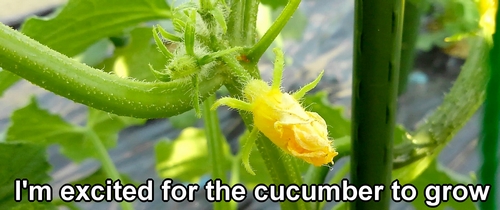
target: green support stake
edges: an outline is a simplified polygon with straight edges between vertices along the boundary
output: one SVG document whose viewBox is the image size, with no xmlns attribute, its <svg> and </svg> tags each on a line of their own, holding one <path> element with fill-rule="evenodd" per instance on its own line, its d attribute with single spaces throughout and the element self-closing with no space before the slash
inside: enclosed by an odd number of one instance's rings
<svg viewBox="0 0 500 210">
<path fill-rule="evenodd" d="M 499 27 L 500 17 L 497 12 L 495 17 L 496 21 L 495 32 L 493 35 L 493 45 L 489 55 L 489 80 L 486 89 L 486 98 L 484 106 L 484 111 L 482 131 L 482 137 L 480 143 L 482 164 L 480 169 L 479 178 L 481 184 L 491 186 L 487 201 L 479 202 L 480 210 L 497 210 L 497 205 L 496 200 L 497 178 L 499 159 L 498 153 L 500 121 L 500 50 L 500 31 Z"/>
<path fill-rule="evenodd" d="M 398 89 L 402 27 L 403 10 L 404 0 L 392 0 L 388 1 L 378 0 L 355 0 L 354 59 L 352 106 L 352 142 L 351 181 L 355 186 L 381 184 L 387 187 L 381 194 L 380 201 L 362 201 L 358 199 L 350 204 L 352 210 L 380 210 L 389 209 L 390 203 L 390 190 L 392 163 L 393 151 L 393 136 L 396 113 L 396 102 Z"/>
<path fill-rule="evenodd" d="M 412 70 L 414 62 L 415 54 L 415 48 L 418 35 L 420 27 L 421 6 L 422 2 L 412 1 L 406 1 L 404 8 L 404 16 L 402 38 L 401 50 L 400 69 L 398 89 L 398 95 L 403 94 L 406 90 L 407 86 L 408 76 Z"/>
</svg>

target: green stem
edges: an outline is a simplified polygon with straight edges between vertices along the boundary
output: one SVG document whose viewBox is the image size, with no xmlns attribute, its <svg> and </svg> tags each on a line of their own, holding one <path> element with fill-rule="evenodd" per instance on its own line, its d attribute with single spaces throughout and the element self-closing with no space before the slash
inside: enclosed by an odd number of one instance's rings
<svg viewBox="0 0 500 210">
<path fill-rule="evenodd" d="M 240 93 L 242 90 L 242 88 L 244 84 L 245 84 L 252 79 L 252 77 L 246 69 L 233 57 L 228 55 L 224 55 L 223 57 L 222 55 L 222 59 L 226 64 L 229 68 L 230 73 L 233 78 L 237 81 L 233 81 L 238 84 L 241 84 L 240 89 Z"/>
<path fill-rule="evenodd" d="M 231 175 L 230 180 L 229 182 L 230 186 L 234 186 L 236 184 L 240 183 L 240 171 L 241 157 L 240 153 L 231 157 Z M 236 210 L 237 208 L 238 210 L 238 203 L 237 203 L 233 201 L 229 203 L 231 204 L 230 209 Z"/>
<path fill-rule="evenodd" d="M 245 0 L 245 8 L 243 12 L 244 21 L 243 24 L 245 45 L 248 46 L 255 44 L 257 33 L 256 28 L 256 24 L 258 11 L 258 7 L 260 2 L 260 0 Z"/>
<path fill-rule="evenodd" d="M 404 0 L 385 1 L 381 0 L 355 0 L 354 66 L 353 75 L 352 120 L 352 144 L 351 169 L 352 183 L 358 186 L 363 185 L 371 186 L 378 184 L 389 186 L 391 182 L 393 140 L 396 112 L 396 104 L 399 73 L 399 65 L 402 29 L 403 7 Z M 350 204 L 352 210 L 373 209 L 389 209 L 390 203 L 390 190 L 384 190 L 380 196 L 380 201 L 363 201 L 359 199 Z"/>
<path fill-rule="evenodd" d="M 0 66 L 5 70 L 10 71 L 39 86 L 67 98 L 94 108 L 124 116 L 131 116 L 141 118 L 157 118 L 173 116 L 184 112 L 192 108 L 192 98 L 184 93 L 191 91 L 193 85 L 189 78 L 185 80 L 177 80 L 170 82 L 143 82 L 122 78 L 90 67 L 55 51 L 12 29 L 0 23 Z M 200 78 L 200 98 L 203 99 L 212 94 L 221 87 L 225 79 L 224 71 L 218 71 L 219 67 L 209 70 L 206 77 Z"/>
<path fill-rule="evenodd" d="M 290 19 L 297 9 L 301 1 L 302 0 L 290 0 L 285 7 L 282 12 L 276 20 L 263 36 L 248 52 L 247 57 L 252 63 L 257 63 L 260 58 L 269 47 L 279 34 L 286 24 Z"/>
<path fill-rule="evenodd" d="M 481 184 L 486 185 L 491 185 L 491 187 L 488 200 L 479 204 L 482 210 L 492 210 L 497 209 L 496 189 L 499 159 L 498 152 L 500 120 L 500 59 L 498 59 L 500 52 L 500 16 L 497 11 L 496 16 L 496 21 L 495 32 L 493 35 L 493 46 L 489 54 L 489 80 L 486 89 L 486 99 L 484 107 L 482 137 L 480 142 L 482 163 L 479 174 Z"/>
<path fill-rule="evenodd" d="M 488 42 L 482 37 L 476 37 L 471 40 L 470 56 L 463 66 L 460 74 L 450 91 L 444 98 L 443 103 L 435 110 L 433 114 L 426 119 L 425 123 L 417 128 L 413 138 L 413 145 L 430 145 L 425 147 L 420 147 L 416 146 L 408 155 L 408 161 L 399 164 L 403 168 L 393 171 L 394 179 L 400 179 L 400 183 L 407 183 L 418 177 L 433 160 L 452 138 L 466 123 L 483 103 L 485 98 L 485 92 L 487 80 L 487 69 L 485 65 L 489 46 Z M 425 154 L 424 158 L 420 157 Z"/>
<path fill-rule="evenodd" d="M 231 10 L 231 14 L 229 15 L 228 28 L 228 32 L 227 36 L 233 46 L 250 46 L 255 43 L 256 31 L 256 24 L 258 8 L 260 1 L 256 0 L 243 0 L 239 1 L 232 1 L 232 4 L 230 6 Z"/>
<path fill-rule="evenodd" d="M 420 27 L 420 17 L 421 13 L 420 10 L 420 6 L 411 1 L 406 1 L 404 8 L 404 18 L 402 39 L 401 50 L 400 75 L 399 73 L 398 95 L 399 95 L 405 92 L 409 73 L 412 71 L 414 62 L 416 41 L 417 41 L 418 34 Z"/>
<path fill-rule="evenodd" d="M 211 109 L 211 107 L 215 101 L 215 94 L 207 98 L 203 104 L 203 112 L 204 126 L 207 140 L 209 159 L 209 163 L 212 167 L 212 179 L 221 179 L 222 183 L 226 183 L 227 178 L 226 177 L 224 167 L 225 158 L 224 153 L 224 139 L 222 136 L 220 128 L 220 124 L 217 116 L 217 112 Z M 214 202 L 214 209 L 217 210 L 230 209 L 230 204 L 226 202 Z"/>
<path fill-rule="evenodd" d="M 229 17 L 227 38 L 230 42 L 231 46 L 250 46 L 254 44 L 256 40 L 256 19 L 258 11 L 258 7 L 260 2 L 259 0 L 244 0 L 240 1 L 232 1 L 231 9 L 231 13 Z M 257 67 L 257 62 L 253 63 L 241 63 L 244 67 L 250 74 L 254 79 L 260 79 L 260 73 Z"/>
<path fill-rule="evenodd" d="M 95 148 L 96 153 L 101 163 L 104 170 L 108 177 L 114 181 L 119 180 L 121 180 L 119 173 L 114 164 L 105 147 L 100 139 L 96 133 L 91 129 L 87 129 L 85 133 L 87 138 L 87 139 L 91 141 Z M 119 202 L 123 210 L 132 210 L 134 209 L 132 203 L 126 202 Z"/>
<path fill-rule="evenodd" d="M 335 183 L 340 183 L 343 178 L 349 173 L 350 169 L 350 164 L 349 160 L 339 169 L 338 169 L 336 173 L 328 183 L 332 184 Z M 349 203 L 343 202 L 339 203 L 337 203 L 337 205 L 331 210 L 344 210 L 349 208 L 345 206 L 345 205 Z M 324 209 L 324 206 L 328 203 L 324 202 L 320 202 L 317 206 L 317 208 L 315 209 L 319 210 Z"/>
</svg>

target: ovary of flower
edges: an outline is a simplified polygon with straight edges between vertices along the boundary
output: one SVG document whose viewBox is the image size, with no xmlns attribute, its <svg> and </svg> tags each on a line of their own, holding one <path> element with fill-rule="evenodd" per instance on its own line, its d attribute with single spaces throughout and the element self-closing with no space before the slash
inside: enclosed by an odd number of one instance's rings
<svg viewBox="0 0 500 210">
<path fill-rule="evenodd" d="M 283 68 L 283 54 L 279 49 L 273 49 L 276 54 L 276 59 L 272 86 L 261 80 L 252 80 L 247 83 L 243 91 L 246 101 L 242 101 L 234 98 L 223 98 L 218 100 L 213 106 L 213 108 L 222 105 L 251 112 L 253 114 L 254 128 L 248 137 L 247 143 L 242 150 L 242 155 L 244 166 L 249 173 L 254 174 L 249 163 L 249 155 L 254 142 L 257 137 L 258 131 L 262 133 L 285 152 L 316 166 L 319 166 L 333 163 L 333 158 L 338 154 L 331 145 L 333 143 L 328 138 L 327 126 L 323 118 L 315 112 L 307 112 L 301 105 L 298 100 L 304 96 L 307 92 L 315 87 L 323 75 L 323 72 L 312 82 L 293 94 L 283 93 L 280 89 L 281 79 Z"/>
</svg>

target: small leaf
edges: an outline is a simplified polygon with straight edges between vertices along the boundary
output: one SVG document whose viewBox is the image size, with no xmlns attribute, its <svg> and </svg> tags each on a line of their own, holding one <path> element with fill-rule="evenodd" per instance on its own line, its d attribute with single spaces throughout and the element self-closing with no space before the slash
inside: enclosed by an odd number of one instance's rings
<svg viewBox="0 0 500 210">
<path fill-rule="evenodd" d="M 302 39 L 303 36 L 306 28 L 308 24 L 308 19 L 306 15 L 298 9 L 294 14 L 293 16 L 287 23 L 281 32 L 281 36 L 282 35 L 284 39 L 291 39 L 298 40 Z M 279 14 L 276 14 L 276 18 L 277 16 Z"/>
<path fill-rule="evenodd" d="M 118 34 L 127 28 L 138 24 L 145 21 L 172 17 L 170 9 L 165 0 L 108 0 L 104 1 L 100 0 L 70 0 L 67 4 L 55 17 L 49 18 L 29 18 L 22 27 L 22 32 L 45 45 L 68 56 L 73 56 L 81 52 L 93 43 L 100 39 Z"/>
<path fill-rule="evenodd" d="M 140 125 L 145 123 L 146 119 L 140 119 L 129 117 L 123 117 L 111 114 L 98 110 L 91 108 L 89 108 L 87 123 L 87 127 L 92 129 L 98 136 L 107 148 L 111 148 L 115 146 L 118 138 L 119 131 L 129 126 L 136 125 Z M 92 146 L 91 150 L 94 150 L 93 145 Z M 87 143 L 90 144 L 90 142 Z"/>
<path fill-rule="evenodd" d="M 260 184 L 264 184 L 268 185 L 274 182 L 269 174 L 264 161 L 260 153 L 254 143 L 250 149 L 249 162 L 251 164 L 252 170 L 258 174 L 257 176 L 249 173 L 248 174 L 247 170 L 242 162 L 243 157 L 239 158 L 238 160 L 240 180 L 244 183 L 247 189 L 253 189 L 256 185 Z M 250 134 L 248 131 L 240 137 L 240 156 L 243 155 L 242 153 L 244 145 L 246 145 L 248 140 L 252 140 L 246 137 Z M 259 135 L 263 135 L 260 132 Z"/>
<path fill-rule="evenodd" d="M 2 96 L 4 92 L 22 78 L 8 71 L 3 70 L 0 66 L 0 97 Z"/>
<path fill-rule="evenodd" d="M 158 34 L 158 28 L 162 29 L 161 28 L 161 26 L 157 25 L 159 26 L 154 27 L 153 30 L 153 36 L 156 44 L 161 53 L 169 60 L 173 58 L 174 57 L 172 53 L 172 52 L 169 51 Z"/>
<path fill-rule="evenodd" d="M 222 33 L 225 34 L 227 30 L 227 25 L 222 11 L 217 7 L 215 7 L 210 11 L 221 28 L 222 29 Z"/>
<path fill-rule="evenodd" d="M 75 56 L 74 55 L 74 59 L 78 60 L 79 62 L 84 63 L 90 66 L 94 66 L 102 62 L 105 58 L 109 56 L 109 48 L 112 44 L 110 40 L 108 39 L 103 39 L 93 44 L 89 47 L 83 52 Z"/>
<path fill-rule="evenodd" d="M 183 113 L 169 118 L 169 120 L 173 127 L 180 129 L 183 129 L 189 127 L 196 125 L 194 124 L 200 119 L 196 117 L 194 109 L 192 109 L 188 111 Z"/>
<path fill-rule="evenodd" d="M 178 33 L 182 33 L 184 32 L 186 27 L 186 23 L 183 21 L 177 18 L 173 19 L 172 23 L 175 31 L 180 32 Z"/>
<path fill-rule="evenodd" d="M 195 38 L 195 34 L 196 16 L 195 11 L 194 9 L 191 13 L 190 18 L 190 22 L 189 20 L 186 24 L 184 40 L 185 44 L 186 52 L 187 54 L 194 57 L 195 56 L 194 52 Z"/>
<path fill-rule="evenodd" d="M 48 145 L 56 143 L 61 145 L 61 153 L 77 162 L 89 157 L 96 157 L 94 145 L 90 141 L 86 141 L 85 136 L 85 128 L 70 124 L 63 120 L 60 116 L 52 114 L 38 107 L 35 98 L 26 106 L 13 112 L 11 119 L 12 121 L 7 131 L 6 140 L 12 142 L 28 142 L 43 145 Z M 145 120 L 125 117 L 120 117 L 100 111 L 94 109 L 90 109 L 87 125 L 87 129 L 92 129 L 98 135 L 100 139 L 107 148 L 115 147 L 118 135 L 118 131 L 128 126 L 143 123 Z"/>
<path fill-rule="evenodd" d="M 220 57 L 243 50 L 243 47 L 235 47 L 231 48 L 215 52 L 204 56 L 200 59 L 198 61 L 199 65 L 203 65 L 211 62 Z"/>
<path fill-rule="evenodd" d="M 164 72 L 159 71 L 154 69 L 152 65 L 150 64 L 148 64 L 150 70 L 154 76 L 157 80 L 166 82 L 171 81 L 171 77 L 169 73 L 168 73 L 165 69 Z"/>
<path fill-rule="evenodd" d="M 87 176 L 86 176 L 82 178 L 71 182 L 71 185 L 80 184 L 89 184 L 91 185 L 100 184 L 104 186 L 106 182 L 105 181 L 110 178 L 109 177 L 103 169 L 104 168 L 100 168 L 95 171 Z M 121 180 L 120 180 L 122 185 L 128 184 L 132 184 L 136 186 L 140 185 L 138 184 L 140 183 L 136 182 L 127 175 L 125 174 L 120 174 Z M 117 180 L 112 180 L 115 181 Z"/>
<path fill-rule="evenodd" d="M 14 201 L 15 192 L 14 191 L 14 187 L 15 179 L 28 179 L 30 184 L 44 184 L 51 180 L 48 174 L 51 167 L 47 160 L 46 149 L 45 147 L 31 144 L 17 143 L 0 143 L 0 164 L 1 168 L 0 173 L 0 209 L 9 209 L 20 204 Z M 23 201 L 27 201 L 27 191 L 23 189 Z M 32 208 L 23 205 L 21 209 L 27 209 Z M 41 209 L 37 207 L 31 209 Z"/>
<path fill-rule="evenodd" d="M 404 126 L 398 124 L 398 125 L 395 126 L 394 133 L 394 143 L 392 144 L 396 145 L 404 142 L 408 142 L 409 141 L 408 136 L 409 138 L 409 134 L 404 127 Z"/>
<path fill-rule="evenodd" d="M 157 80 L 154 74 L 150 69 L 149 64 L 155 69 L 164 69 L 167 62 L 167 58 L 163 54 L 159 52 L 156 45 L 151 41 L 151 28 L 147 27 L 139 27 L 134 29 L 130 33 L 129 44 L 122 48 L 117 48 L 111 58 L 107 59 L 98 67 L 103 68 L 107 71 L 111 71 L 122 77 L 132 77 L 140 80 L 153 81 Z M 163 43 L 159 43 L 164 47 Z"/>
<path fill-rule="evenodd" d="M 429 209 L 425 204 L 425 196 L 424 198 L 425 187 L 431 183 L 436 185 L 437 184 L 449 184 L 453 185 L 462 184 L 472 184 L 472 180 L 465 176 L 451 170 L 438 163 L 435 159 L 420 176 L 411 183 L 417 188 L 419 193 L 415 201 L 412 202 L 412 205 L 417 209 Z M 454 209 L 469 209 L 467 210 L 477 209 L 474 203 L 469 198 L 463 202 L 458 202 L 451 198 L 446 202 L 441 202 L 441 204 L 433 209 L 449 209 L 446 207 L 450 207 Z M 451 196 L 451 194 L 448 195 Z"/>
<path fill-rule="evenodd" d="M 203 130 L 195 128 L 185 128 L 176 140 L 162 140 L 157 143 L 155 147 L 156 161 L 156 169 L 160 177 L 176 179 L 186 182 L 190 182 L 195 183 L 199 181 L 202 176 L 210 172 L 211 167 L 208 163 L 207 144 L 205 134 Z M 226 170 L 229 170 L 230 166 L 230 158 L 225 158 L 226 162 L 221 163 Z M 224 154 L 218 154 L 220 155 L 229 156 L 229 146 L 225 144 Z"/>
<path fill-rule="evenodd" d="M 182 40 L 182 38 L 172 34 L 166 31 L 160 26 L 158 25 L 157 27 L 158 31 L 162 36 L 164 38 L 171 41 L 176 42 L 181 42 Z"/>
<path fill-rule="evenodd" d="M 60 116 L 52 114 L 47 111 L 42 109 L 38 106 L 35 98 L 32 98 L 30 103 L 28 105 L 13 112 L 11 119 L 11 123 L 7 131 L 6 136 L 7 141 L 25 142 L 45 145 L 49 145 L 55 143 L 69 144 L 78 142 L 82 135 L 81 128 L 74 126 L 64 121 Z"/>
</svg>

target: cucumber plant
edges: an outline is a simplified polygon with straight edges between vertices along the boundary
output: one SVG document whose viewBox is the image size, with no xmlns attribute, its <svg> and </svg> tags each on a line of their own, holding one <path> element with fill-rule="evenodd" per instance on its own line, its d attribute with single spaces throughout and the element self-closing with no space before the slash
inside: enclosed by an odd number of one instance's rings
<svg viewBox="0 0 500 210">
<path fill-rule="evenodd" d="M 246 0 L 242 1 L 208 0 L 192 1 L 178 5 L 170 4 L 163 0 L 70 0 L 56 16 L 44 19 L 34 17 L 27 20 L 19 32 L 0 23 L 0 93 L 4 91 L 21 78 L 52 92 L 89 107 L 87 122 L 84 126 L 73 124 L 43 109 L 33 100 L 26 106 L 12 113 L 10 125 L 0 137 L 1 165 L 10 170 L 1 174 L 0 209 L 19 208 L 52 208 L 59 206 L 78 207 L 60 200 L 50 203 L 13 202 L 12 182 L 22 176 L 38 183 L 50 181 L 45 153 L 46 145 L 61 144 L 61 152 L 75 162 L 94 157 L 101 162 L 101 169 L 76 183 L 82 183 L 109 178 L 130 183 L 137 183 L 117 170 L 107 151 L 116 144 L 118 131 L 128 126 L 143 124 L 145 119 L 173 117 L 191 110 L 205 121 L 205 129 L 185 128 L 176 141 L 159 141 L 155 148 L 158 174 L 163 178 L 172 178 L 184 181 L 198 181 L 204 173 L 229 184 L 243 183 L 250 189 L 259 184 L 332 184 L 340 182 L 349 170 L 349 164 L 344 164 L 331 181 L 326 178 L 333 163 L 344 157 L 352 156 L 352 179 L 356 185 L 380 183 L 388 185 L 393 178 L 404 184 L 413 182 L 420 189 L 430 177 L 440 177 L 448 183 L 473 182 L 470 178 L 443 172 L 435 158 L 483 102 L 488 75 L 487 54 L 491 45 L 492 22 L 470 29 L 471 51 L 459 77 L 439 108 L 412 133 L 394 124 L 402 30 L 403 22 L 404 1 L 383 2 L 378 0 L 356 1 L 355 43 L 352 122 L 343 118 L 342 110 L 325 101 L 326 93 L 305 94 L 319 82 L 321 76 L 292 95 L 280 91 L 283 57 L 278 48 L 272 86 L 261 79 L 257 64 L 299 7 L 301 0 L 271 1 Z M 248 130 L 241 138 L 241 149 L 233 156 L 221 132 L 216 110 L 212 108 L 223 104 L 237 109 Z M 90 55 L 84 51 L 88 48 L 110 45 L 108 39 L 115 45 L 114 56 L 91 66 L 69 57 Z M 258 40 L 256 24 L 260 4 L 284 8 L 268 29 Z M 307 202 L 300 200 L 280 202 L 281 209 L 324 209 L 326 202 Z M 365 202 L 358 199 L 350 206 L 356 209 L 388 209 L 390 197 L 385 192 L 381 202 Z M 237 209 L 236 202 L 214 202 L 214 209 Z M 463 203 L 447 202 L 442 206 L 476 208 L 469 200 Z M 194 153 L 175 156 L 186 145 L 199 145 Z M 216 100 L 215 94 L 223 85 L 232 97 Z M 494 19 L 495 12 L 467 8 L 476 11 L 488 20 Z M 120 202 L 122 209 L 134 209 L 132 203 Z M 266 102 L 264 94 L 273 99 Z M 334 209 L 346 205 L 340 202 Z M 257 150 L 250 155 L 255 143 Z M 369 177 L 378 170 L 383 172 Z M 182 164 L 183 170 L 174 167 Z"/>
</svg>

